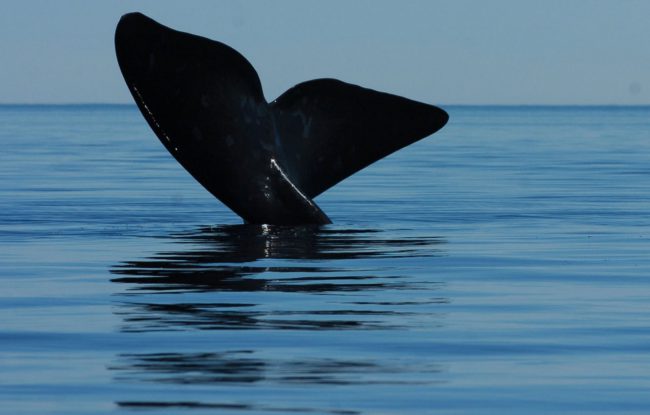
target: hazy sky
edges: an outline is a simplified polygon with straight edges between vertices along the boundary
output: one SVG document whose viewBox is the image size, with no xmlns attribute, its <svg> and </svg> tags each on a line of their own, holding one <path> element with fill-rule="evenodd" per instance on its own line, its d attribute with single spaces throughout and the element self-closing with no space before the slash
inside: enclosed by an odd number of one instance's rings
<svg viewBox="0 0 650 415">
<path fill-rule="evenodd" d="M 0 103 L 76 102 L 132 102 L 115 61 L 113 42 L 114 27 L 122 14 L 138 10 L 166 25 L 228 43 L 249 59 L 260 75 L 267 99 L 272 99 L 294 84 L 318 77 L 334 77 L 345 81 L 437 104 L 650 104 L 650 1 L 608 0 L 558 0 L 390 1 L 368 0 L 340 1 L 270 0 L 258 1 L 70 0 L 0 0 Z"/>
</svg>

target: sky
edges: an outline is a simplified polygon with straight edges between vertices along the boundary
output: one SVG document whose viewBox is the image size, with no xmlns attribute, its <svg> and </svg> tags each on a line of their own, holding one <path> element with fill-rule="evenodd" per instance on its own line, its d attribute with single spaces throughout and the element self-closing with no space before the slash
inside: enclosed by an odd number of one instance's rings
<svg viewBox="0 0 650 415">
<path fill-rule="evenodd" d="M 302 0 L 196 0 L 178 1 L 156 0 L 0 0 L 0 103 L 132 103 L 116 62 L 113 41 L 114 29 L 121 15 L 137 10 L 170 27 L 221 41 L 240 51 L 259 72 L 266 98 L 270 101 L 295 84 L 314 78 L 329 77 L 439 105 L 466 104 L 587 104 L 650 104 L 650 1 L 614 0 L 448 0 L 389 0 L 320 1 Z"/>
</svg>

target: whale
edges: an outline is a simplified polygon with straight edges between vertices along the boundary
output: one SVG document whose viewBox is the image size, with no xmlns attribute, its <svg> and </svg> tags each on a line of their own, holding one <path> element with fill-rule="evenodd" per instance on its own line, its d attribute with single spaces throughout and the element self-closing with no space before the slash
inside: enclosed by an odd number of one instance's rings
<svg viewBox="0 0 650 415">
<path fill-rule="evenodd" d="M 448 114 L 439 107 L 329 78 L 315 79 L 297 84 L 269 103 L 264 96 L 260 79 L 252 64 L 240 53 L 224 43 L 167 27 L 137 11 L 122 16 L 117 25 L 114 39 L 118 65 L 134 101 L 156 136 L 173 157 L 209 192 L 249 224 L 296 225 L 327 224 L 332 222 L 313 199 L 339 182 L 380 159 L 441 129 L 448 121 Z"/>
</svg>

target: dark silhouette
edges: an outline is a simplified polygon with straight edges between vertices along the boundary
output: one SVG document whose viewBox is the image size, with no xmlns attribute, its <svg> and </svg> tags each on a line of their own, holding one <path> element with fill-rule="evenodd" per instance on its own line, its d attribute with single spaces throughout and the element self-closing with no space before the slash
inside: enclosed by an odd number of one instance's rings
<svg viewBox="0 0 650 415">
<path fill-rule="evenodd" d="M 437 107 L 331 79 L 317 79 L 298 84 L 270 103 L 264 98 L 259 77 L 250 63 L 239 53 L 225 44 L 168 28 L 139 13 L 131 13 L 122 17 L 116 29 L 115 42 L 118 61 L 128 87 L 145 118 L 167 150 L 209 191 L 248 223 L 289 224 L 325 224 L 331 221 L 312 199 L 345 178 L 374 162 L 441 129 L 448 120 L 447 112 Z"/>
</svg>

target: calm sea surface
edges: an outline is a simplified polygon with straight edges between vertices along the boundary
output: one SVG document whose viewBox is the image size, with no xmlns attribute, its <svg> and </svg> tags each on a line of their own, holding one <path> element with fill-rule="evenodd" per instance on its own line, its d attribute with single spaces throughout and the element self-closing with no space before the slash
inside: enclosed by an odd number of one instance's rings
<svg viewBox="0 0 650 415">
<path fill-rule="evenodd" d="M 337 185 L 316 200 L 335 222 L 332 226 L 287 228 L 246 226 L 191 178 L 165 151 L 134 106 L 0 106 L 0 414 L 343 414 L 650 414 L 650 107 L 447 107 L 451 123 L 437 134 L 395 154 Z"/>
</svg>

